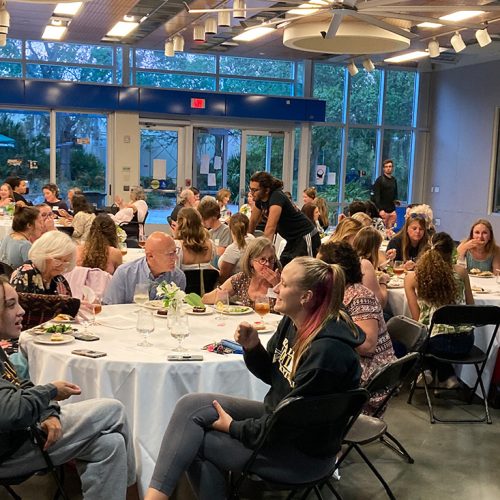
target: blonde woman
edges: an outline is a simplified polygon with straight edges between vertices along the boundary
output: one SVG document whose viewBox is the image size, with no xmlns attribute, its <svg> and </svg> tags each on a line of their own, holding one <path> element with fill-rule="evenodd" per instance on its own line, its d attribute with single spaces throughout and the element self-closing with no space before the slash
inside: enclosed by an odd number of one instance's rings
<svg viewBox="0 0 500 500">
<path fill-rule="evenodd" d="M 135 214 L 137 213 L 137 219 L 139 223 L 143 223 L 146 217 L 148 210 L 148 206 L 145 200 L 146 196 L 143 188 L 139 186 L 133 186 L 130 190 L 130 202 L 126 203 L 121 197 L 117 196 L 115 198 L 115 202 L 120 210 L 113 216 L 116 223 L 130 222 Z M 131 209 L 131 213 L 128 209 Z"/>
<path fill-rule="evenodd" d="M 182 270 L 205 268 L 211 268 L 216 255 L 215 246 L 210 237 L 208 232 L 203 226 L 201 217 L 197 210 L 193 208 L 182 208 L 177 215 L 176 245 L 179 249 L 179 265 Z"/>
<path fill-rule="evenodd" d="M 224 223 L 231 216 L 231 212 L 227 209 L 227 205 L 231 197 L 231 193 L 229 189 L 225 188 L 221 188 L 216 194 L 215 198 L 219 205 L 221 214 L 220 218 Z"/>
<path fill-rule="evenodd" d="M 356 235 L 361 229 L 363 227 L 362 223 L 356 220 L 351 217 L 347 217 L 340 221 L 336 227 L 335 231 L 327 242 L 332 242 L 345 241 L 351 244 L 354 239 Z"/>
<path fill-rule="evenodd" d="M 252 454 L 252 449 L 265 427 L 267 417 L 285 397 L 335 394 L 357 388 L 362 370 L 355 349 L 364 342 L 365 337 L 341 309 L 344 292 L 344 276 L 339 266 L 332 266 L 311 257 L 297 257 L 284 268 L 280 283 L 274 288 L 277 295 L 276 310 L 284 315 L 275 334 L 264 348 L 255 329 L 246 321 L 238 326 L 235 337 L 245 350 L 245 361 L 252 372 L 271 386 L 263 403 L 215 394 L 188 394 L 178 401 L 164 436 L 156 466 L 145 500 L 164 500 L 170 498 L 181 475 L 186 471 L 197 495 L 203 488 L 203 498 L 225 498 L 225 476 L 228 470 L 239 470 Z M 299 465 L 305 458 L 316 457 L 316 469 L 330 471 L 333 458 L 323 448 L 324 436 L 317 435 L 314 442 L 298 437 L 277 441 L 269 451 L 263 451 L 262 456 L 257 458 L 254 473 L 269 468 L 267 455 L 283 456 Z"/>
<path fill-rule="evenodd" d="M 245 215 L 241 213 L 233 214 L 229 221 L 229 229 L 230 229 L 233 241 L 225 250 L 221 257 L 219 258 L 218 265 L 220 272 L 220 281 L 222 282 L 226 281 L 229 277 L 240 272 L 241 270 L 240 261 L 243 253 L 248 243 L 255 238 L 254 236 L 248 233 L 249 227 L 249 218 Z"/>
<path fill-rule="evenodd" d="M 14 202 L 14 194 L 12 188 L 9 184 L 5 183 L 0 186 L 0 207 L 4 207 Z"/>
</svg>

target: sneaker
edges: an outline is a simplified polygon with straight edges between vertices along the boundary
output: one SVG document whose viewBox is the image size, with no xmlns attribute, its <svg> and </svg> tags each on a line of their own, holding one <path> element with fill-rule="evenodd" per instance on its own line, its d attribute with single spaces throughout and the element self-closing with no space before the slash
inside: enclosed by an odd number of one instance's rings
<svg viewBox="0 0 500 500">
<path fill-rule="evenodd" d="M 456 376 L 454 374 L 442 382 L 438 382 L 438 386 L 439 388 L 450 389 L 454 389 L 459 388 L 460 384 Z"/>
<path fill-rule="evenodd" d="M 425 382 L 426 382 L 428 386 L 432 384 L 433 380 L 433 376 L 431 371 L 429 370 L 424 370 L 423 375 L 420 373 L 417 379 L 416 383 L 417 387 L 424 387 L 424 376 L 425 378 Z"/>
</svg>

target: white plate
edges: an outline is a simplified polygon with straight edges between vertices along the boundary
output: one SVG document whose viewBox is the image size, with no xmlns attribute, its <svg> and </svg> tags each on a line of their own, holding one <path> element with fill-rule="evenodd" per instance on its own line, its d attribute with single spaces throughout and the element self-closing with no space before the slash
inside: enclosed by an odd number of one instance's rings
<svg viewBox="0 0 500 500">
<path fill-rule="evenodd" d="M 492 274 L 492 275 L 483 276 L 476 274 L 470 274 L 469 272 L 469 276 L 475 278 L 485 278 L 490 279 L 495 277 L 496 276 Z"/>
<path fill-rule="evenodd" d="M 387 288 L 390 289 L 399 289 L 404 287 L 404 282 L 399 282 L 391 283 L 390 280 L 387 284 Z"/>
<path fill-rule="evenodd" d="M 209 307 L 207 307 L 205 311 L 201 312 L 196 312 L 190 307 L 185 310 L 186 314 L 191 315 L 197 316 L 210 315 L 214 313 L 214 310 Z"/>
<path fill-rule="evenodd" d="M 262 334 L 273 333 L 276 331 L 277 327 L 272 325 L 264 324 L 265 328 L 263 329 L 258 329 L 257 332 L 258 334 Z"/>
<path fill-rule="evenodd" d="M 490 294 L 494 292 L 490 290 L 472 290 L 473 294 Z"/>
<path fill-rule="evenodd" d="M 68 320 L 64 320 L 52 319 L 51 318 L 50 323 L 59 324 L 72 324 L 76 323 L 76 320 L 74 319 Z"/>
<path fill-rule="evenodd" d="M 75 339 L 72 335 L 62 334 L 63 338 L 63 340 L 59 341 L 52 341 L 51 339 L 51 335 L 53 334 L 48 334 L 46 335 L 42 335 L 35 337 L 34 342 L 36 343 L 50 345 L 60 345 L 69 343 L 74 341 Z"/>
<path fill-rule="evenodd" d="M 141 306 L 146 308 L 156 310 L 164 308 L 163 301 L 161 300 L 149 300 L 142 304 Z"/>
<path fill-rule="evenodd" d="M 222 311 L 221 310 L 222 314 L 229 315 L 243 315 L 251 313 L 255 312 L 254 311 L 251 307 L 245 306 L 228 306 L 227 308 Z M 240 310 L 234 310 L 234 308 L 238 308 Z M 215 310 L 216 312 L 220 312 L 216 309 Z"/>
</svg>

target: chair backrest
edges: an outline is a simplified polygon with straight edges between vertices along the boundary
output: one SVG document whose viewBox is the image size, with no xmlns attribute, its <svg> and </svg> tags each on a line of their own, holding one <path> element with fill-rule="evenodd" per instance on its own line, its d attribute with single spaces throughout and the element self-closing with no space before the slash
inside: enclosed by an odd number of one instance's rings
<svg viewBox="0 0 500 500">
<path fill-rule="evenodd" d="M 1 262 L 0 263 L 0 274 L 2 274 L 6 276 L 10 279 L 10 277 L 12 274 L 14 270 L 11 266 L 5 263 Z"/>
<path fill-rule="evenodd" d="M 102 297 L 111 279 L 111 275 L 109 273 L 98 268 L 88 268 L 80 266 L 76 266 L 73 270 L 64 274 L 64 275 L 70 286 L 72 292 L 72 296 L 79 299 L 83 299 L 83 292 L 82 288 L 84 285 L 90 287 L 98 296 Z"/>
<path fill-rule="evenodd" d="M 51 319 L 58 314 L 67 314 L 75 317 L 78 313 L 80 306 L 80 299 L 62 295 L 48 295 L 19 292 L 19 302 L 25 311 L 23 319 L 23 330 L 35 327 Z"/>
<path fill-rule="evenodd" d="M 356 389 L 347 392 L 321 396 L 309 397 L 294 397 L 284 399 L 275 409 L 268 423 L 268 427 L 263 438 L 263 443 L 267 441 L 271 444 L 276 439 L 280 440 L 284 439 L 298 448 L 302 452 L 312 456 L 325 457 L 334 457 L 340 449 L 344 437 L 368 400 L 369 394 L 365 389 Z"/>
<path fill-rule="evenodd" d="M 184 272 L 186 276 L 186 286 L 185 293 L 196 293 L 201 296 L 215 289 L 215 287 L 219 278 L 219 271 L 215 269 L 205 268 L 198 269 L 186 270 Z"/>
<path fill-rule="evenodd" d="M 462 325 L 482 326 L 487 325 L 496 325 L 500 324 L 500 307 L 492 305 L 454 305 L 442 306 L 433 313 L 430 330 L 431 332 L 434 324 Z"/>
<path fill-rule="evenodd" d="M 425 325 L 405 316 L 400 315 L 392 318 L 387 322 L 387 327 L 390 338 L 394 342 L 398 342 L 404 346 L 407 352 L 417 352 L 425 343 L 428 333 L 427 327 Z"/>
<path fill-rule="evenodd" d="M 370 377 L 364 385 L 364 388 L 372 395 L 386 391 L 385 397 L 378 403 L 376 408 L 372 415 L 376 417 L 381 414 L 390 399 L 406 380 L 418 363 L 420 358 L 420 353 L 414 352 L 378 368 Z"/>
</svg>

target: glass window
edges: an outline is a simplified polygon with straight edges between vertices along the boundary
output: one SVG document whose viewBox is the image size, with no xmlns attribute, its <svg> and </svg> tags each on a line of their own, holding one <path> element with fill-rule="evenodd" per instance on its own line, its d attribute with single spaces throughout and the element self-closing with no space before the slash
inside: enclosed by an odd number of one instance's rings
<svg viewBox="0 0 500 500">
<path fill-rule="evenodd" d="M 387 71 L 386 74 L 385 114 L 384 119 L 386 125 L 411 126 L 413 122 L 414 99 L 415 89 L 416 73 L 399 71 Z"/>
<path fill-rule="evenodd" d="M 32 41 L 26 41 L 26 59 L 31 60 L 66 63 L 72 63 L 93 64 L 105 66 L 113 66 L 113 47 L 109 46 L 87 45 L 76 44 L 56 42 Z"/>
<path fill-rule="evenodd" d="M 304 63 L 302 62 L 297 62 L 296 65 L 296 74 L 295 87 L 295 91 L 294 95 L 297 96 L 304 96 Z"/>
<path fill-rule="evenodd" d="M 136 74 L 136 85 L 143 86 L 166 88 L 194 89 L 199 90 L 216 90 L 216 81 L 215 77 L 181 74 L 174 74 L 150 72 L 144 72 L 138 71 Z"/>
<path fill-rule="evenodd" d="M 56 117 L 56 163 L 57 167 L 56 181 L 61 191 L 63 197 L 71 187 L 76 186 L 82 189 L 90 202 L 100 206 L 105 205 L 106 193 L 107 132 L 107 115 L 57 112 Z"/>
<path fill-rule="evenodd" d="M 271 78 L 293 79 L 293 63 L 289 61 L 249 58 L 225 56 L 220 56 L 219 62 L 220 66 L 219 70 L 221 74 L 232 75 Z"/>
<path fill-rule="evenodd" d="M 284 95 L 289 96 L 293 95 L 293 83 L 280 82 L 276 81 L 253 80 L 247 79 L 226 78 L 220 77 L 220 91 L 227 92 L 273 95 Z"/>
<path fill-rule="evenodd" d="M 313 87 L 313 96 L 326 101 L 326 121 L 333 122 L 341 122 L 344 102 L 344 85 L 345 71 L 343 67 L 324 64 L 314 64 Z"/>
<path fill-rule="evenodd" d="M 164 52 L 141 49 L 135 49 L 135 63 L 137 68 L 150 69 L 157 69 L 175 71 L 182 71 L 200 73 L 215 73 L 216 69 L 216 56 L 185 53 L 176 53 L 174 57 L 165 57 Z"/>
<path fill-rule="evenodd" d="M 351 86 L 349 116 L 350 123 L 363 124 L 376 124 L 377 122 L 380 98 L 380 82 L 381 70 L 374 70 L 373 72 L 361 71 L 355 76 L 350 78 Z"/>
<path fill-rule="evenodd" d="M 383 153 L 382 155 L 384 159 L 393 159 L 394 169 L 393 174 L 397 181 L 398 187 L 398 199 L 403 202 L 408 202 L 408 192 L 410 169 L 412 141 L 412 132 L 408 131 L 386 130 L 384 134 L 383 145 Z"/>
<path fill-rule="evenodd" d="M 8 38 L 5 46 L 0 46 L 0 59 L 22 59 L 22 41 L 20 40 Z"/>
<path fill-rule="evenodd" d="M 50 120 L 49 112 L 19 111 L 4 110 L 0 112 L 0 176 L 3 180 L 10 175 L 18 175 L 29 181 L 29 193 L 26 197 L 35 203 L 42 201 L 41 187 L 49 181 Z"/>
<path fill-rule="evenodd" d="M 76 66 L 41 64 L 26 64 L 27 78 L 34 79 L 56 80 L 63 81 L 90 82 L 113 84 L 113 73 L 112 69 L 107 69 L 83 67 Z"/>
<path fill-rule="evenodd" d="M 352 128 L 349 131 L 347 161 L 345 180 L 345 190 L 344 201 L 350 202 L 356 199 L 369 199 L 374 179 L 376 160 L 376 140 L 377 131 L 374 129 Z"/>
<path fill-rule="evenodd" d="M 309 186 L 316 187 L 318 194 L 324 198 L 329 202 L 335 203 L 339 201 L 339 186 L 341 179 L 342 147 L 343 131 L 342 127 L 315 126 L 312 129 L 311 148 L 310 165 Z M 300 206 L 302 203 L 302 194 L 299 193 L 298 199 Z"/>
<path fill-rule="evenodd" d="M 0 77 L 5 78 L 22 78 L 22 67 L 21 63 L 0 62 Z"/>
</svg>

